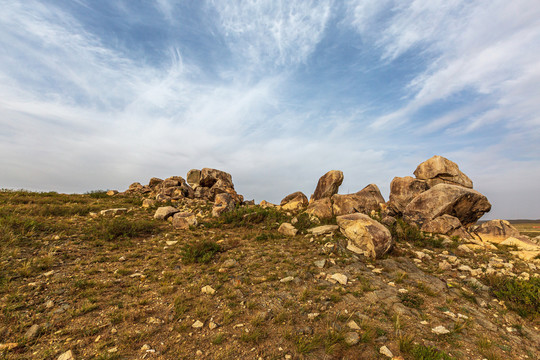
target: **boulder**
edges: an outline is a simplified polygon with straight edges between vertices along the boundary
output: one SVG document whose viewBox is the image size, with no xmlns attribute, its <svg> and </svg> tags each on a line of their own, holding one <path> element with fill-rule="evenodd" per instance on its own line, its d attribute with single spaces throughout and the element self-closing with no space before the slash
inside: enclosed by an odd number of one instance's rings
<svg viewBox="0 0 540 360">
<path fill-rule="evenodd" d="M 232 181 L 232 177 L 230 174 L 220 170 L 208 168 L 203 168 L 201 171 L 199 184 L 201 186 L 210 188 L 214 186 L 214 185 L 218 180 L 222 180 L 222 184 L 221 187 L 228 187 L 234 189 L 234 186 Z"/>
<path fill-rule="evenodd" d="M 331 198 L 327 197 L 319 200 L 311 201 L 306 210 L 305 213 L 315 216 L 320 219 L 329 219 L 333 217 Z"/>
<path fill-rule="evenodd" d="M 176 208 L 171 206 L 166 206 L 162 207 L 159 207 L 156 211 L 153 218 L 161 220 L 166 220 L 170 217 L 179 212 L 180 211 Z"/>
<path fill-rule="evenodd" d="M 271 208 L 275 208 L 278 206 L 265 200 L 262 200 L 259 205 L 260 207 L 264 209 Z"/>
<path fill-rule="evenodd" d="M 294 236 L 296 235 L 298 231 L 292 224 L 288 223 L 282 223 L 278 229 L 278 232 L 284 235 L 289 236 Z"/>
<path fill-rule="evenodd" d="M 295 192 L 288 195 L 280 201 L 280 205 L 283 210 L 287 211 L 291 210 L 292 211 L 296 211 L 308 206 L 309 202 L 307 196 L 301 192 Z"/>
<path fill-rule="evenodd" d="M 153 199 L 144 199 L 142 202 L 142 206 L 143 208 L 147 208 L 154 207 L 157 203 L 157 201 Z"/>
<path fill-rule="evenodd" d="M 520 238 L 513 237 L 509 237 L 505 240 L 499 243 L 501 244 L 498 245 L 510 246 L 514 246 L 518 248 L 518 250 L 531 251 L 540 251 L 540 246 L 526 238 L 527 237 L 521 237 L 520 235 Z"/>
<path fill-rule="evenodd" d="M 359 213 L 337 216 L 337 223 L 342 233 L 347 237 L 348 241 L 347 249 L 353 252 L 375 258 L 379 258 L 391 249 L 393 242 L 390 231 L 386 227 L 375 220 L 364 214 Z"/>
<path fill-rule="evenodd" d="M 414 198 L 406 207 L 403 214 L 406 221 L 410 223 L 414 223 L 420 227 L 425 223 L 445 214 L 453 216 L 460 220 L 463 226 L 468 226 L 475 223 L 482 215 L 491 210 L 491 205 L 485 196 L 477 191 L 460 186 L 445 184 L 438 184 Z"/>
<path fill-rule="evenodd" d="M 316 236 L 323 235 L 332 234 L 337 230 L 339 229 L 339 226 L 335 225 L 323 225 L 321 226 L 315 227 L 307 230 L 308 233 Z"/>
<path fill-rule="evenodd" d="M 372 211 L 380 211 L 380 204 L 384 204 L 385 201 L 380 192 L 379 188 L 374 184 L 370 184 L 358 192 L 353 194 L 342 195 L 336 194 L 331 197 L 332 202 L 333 214 L 337 216 L 355 213 L 358 212 L 368 214 Z"/>
<path fill-rule="evenodd" d="M 440 183 L 456 185 L 462 186 L 468 188 L 473 188 L 473 183 L 464 173 L 460 171 L 457 164 L 441 156 L 436 155 L 431 158 L 421 163 L 414 172 L 417 179 L 425 180 L 430 188 Z"/>
<path fill-rule="evenodd" d="M 105 193 L 109 196 L 113 196 L 118 194 L 119 192 L 116 190 L 109 190 Z"/>
<path fill-rule="evenodd" d="M 406 177 L 395 177 L 390 184 L 390 192 L 389 201 L 387 205 L 391 213 L 397 215 L 401 215 L 408 204 L 418 195 L 428 189 L 427 183 L 423 180 L 416 179 L 407 175 Z"/>
<path fill-rule="evenodd" d="M 520 236 L 520 232 L 506 220 L 497 219 L 486 222 L 476 227 L 473 231 L 484 241 L 488 241 L 492 243 L 500 243 L 510 237 L 516 237 Z"/>
<path fill-rule="evenodd" d="M 216 194 L 215 199 L 214 206 L 212 210 L 212 216 L 214 217 L 218 217 L 222 215 L 223 213 L 228 212 L 234 210 L 236 204 L 231 195 L 227 193 L 222 193 L 217 195 Z"/>
<path fill-rule="evenodd" d="M 191 169 L 193 170 L 188 171 L 186 178 L 187 183 L 193 188 L 195 188 L 200 185 L 201 174 L 201 170 L 195 169 Z"/>
<path fill-rule="evenodd" d="M 337 193 L 339 188 L 343 181 L 343 172 L 338 170 L 331 170 L 321 177 L 319 180 L 314 193 L 311 197 L 310 201 L 314 201 L 330 197 Z"/>
<path fill-rule="evenodd" d="M 149 186 L 153 188 L 161 184 L 163 181 L 162 179 L 154 177 L 152 177 L 149 182 Z"/>
<path fill-rule="evenodd" d="M 181 229 L 189 229 L 191 225 L 192 226 L 197 226 L 198 222 L 195 214 L 188 212 L 180 212 L 182 213 L 177 213 L 173 215 L 172 220 L 172 224 L 174 228 Z"/>
<path fill-rule="evenodd" d="M 462 226 L 461 222 L 456 217 L 446 214 L 445 214 L 422 224 L 421 231 L 437 234 L 448 234 L 454 230 L 461 228 Z"/>
</svg>

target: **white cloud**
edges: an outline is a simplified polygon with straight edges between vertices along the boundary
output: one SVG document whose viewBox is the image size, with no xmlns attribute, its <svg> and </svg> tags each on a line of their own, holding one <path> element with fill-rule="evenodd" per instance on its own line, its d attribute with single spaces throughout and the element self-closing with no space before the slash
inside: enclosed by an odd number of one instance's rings
<svg viewBox="0 0 540 360">
<path fill-rule="evenodd" d="M 304 62 L 314 50 L 324 33 L 326 25 L 331 15 L 332 0 L 294 2 L 282 0 L 262 0 L 236 1 L 213 1 L 212 3 L 220 18 L 222 30 L 231 47 L 231 51 L 236 55 L 240 55 L 248 59 L 251 66 L 287 65 Z"/>
</svg>

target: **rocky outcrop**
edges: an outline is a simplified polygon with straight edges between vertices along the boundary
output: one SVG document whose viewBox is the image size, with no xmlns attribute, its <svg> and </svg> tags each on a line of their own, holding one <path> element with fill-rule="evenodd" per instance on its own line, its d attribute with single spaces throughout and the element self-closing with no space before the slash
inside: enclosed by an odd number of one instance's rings
<svg viewBox="0 0 540 360">
<path fill-rule="evenodd" d="M 421 228 L 422 231 L 431 233 L 440 234 L 448 234 L 457 229 L 462 227 L 460 220 L 453 216 L 447 214 L 443 214 L 443 215 L 435 218 L 424 223 Z"/>
<path fill-rule="evenodd" d="M 311 201 L 307 208 L 305 212 L 308 214 L 315 216 L 320 219 L 329 219 L 333 217 L 332 203 L 330 198 L 326 197 L 315 201 Z"/>
<path fill-rule="evenodd" d="M 280 205 L 282 210 L 289 210 L 296 211 L 306 207 L 309 203 L 307 196 L 301 192 L 296 192 L 286 196 L 286 197 L 281 200 Z"/>
<path fill-rule="evenodd" d="M 193 170 L 188 171 L 186 178 L 187 183 L 194 189 L 200 185 L 201 174 L 201 170 L 195 169 L 191 169 Z"/>
<path fill-rule="evenodd" d="M 347 249 L 356 253 L 365 255 L 369 257 L 376 258 L 380 257 L 390 250 L 393 244 L 391 233 L 386 227 L 375 220 L 364 214 L 356 213 L 337 217 L 337 223 L 342 233 L 347 237 L 348 241 Z"/>
<path fill-rule="evenodd" d="M 457 164 L 441 156 L 436 155 L 431 158 L 421 163 L 414 172 L 416 179 L 425 180 L 429 187 L 432 187 L 438 184 L 446 184 L 457 185 L 473 189 L 473 182 L 462 172 L 459 169 Z"/>
<path fill-rule="evenodd" d="M 473 224 L 485 213 L 491 209 L 491 205 L 485 196 L 478 192 L 461 186 L 444 184 L 438 184 L 414 198 L 407 206 L 404 211 L 404 219 L 408 222 L 420 226 L 442 215 L 447 214 L 457 218 L 465 227 Z"/>
<path fill-rule="evenodd" d="M 234 210 L 236 204 L 233 198 L 230 194 L 226 193 L 223 193 L 216 195 L 214 205 L 212 211 L 212 216 L 214 217 L 218 217 L 224 213 L 227 212 Z"/>
<path fill-rule="evenodd" d="M 338 170 L 331 170 L 321 177 L 318 182 L 315 191 L 311 196 L 310 201 L 316 201 L 325 198 L 329 198 L 338 193 L 339 186 L 343 183 L 343 172 Z"/>
<path fill-rule="evenodd" d="M 356 193 L 352 194 L 341 195 L 337 194 L 332 196 L 332 207 L 334 216 L 339 216 L 358 212 L 360 213 L 369 214 L 373 211 L 380 211 L 380 205 L 386 203 L 380 192 L 379 188 L 374 184 L 370 184 L 363 189 Z"/>
<path fill-rule="evenodd" d="M 486 222 L 476 227 L 473 231 L 484 241 L 488 241 L 494 243 L 500 243 L 510 237 L 520 237 L 520 232 L 506 220 L 496 219 Z"/>
<path fill-rule="evenodd" d="M 428 189 L 428 184 L 423 180 L 416 179 L 407 175 L 406 177 L 395 177 L 390 184 L 390 192 L 389 201 L 387 204 L 390 213 L 394 215 L 402 215 L 403 212 L 406 206 L 417 196 Z"/>
</svg>

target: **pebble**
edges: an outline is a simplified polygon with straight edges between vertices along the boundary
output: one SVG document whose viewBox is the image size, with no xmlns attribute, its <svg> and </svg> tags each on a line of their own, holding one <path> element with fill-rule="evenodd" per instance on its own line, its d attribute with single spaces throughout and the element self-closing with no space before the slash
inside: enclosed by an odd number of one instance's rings
<svg viewBox="0 0 540 360">
<path fill-rule="evenodd" d="M 309 320 L 313 320 L 319 316 L 321 314 L 319 313 L 310 313 L 307 315 Z"/>
<path fill-rule="evenodd" d="M 192 324 L 192 328 L 202 328 L 204 325 L 201 321 L 197 320 Z"/>
<path fill-rule="evenodd" d="M 196 356 L 202 356 L 203 354 L 203 352 L 201 350 L 197 350 L 196 352 Z"/>
<path fill-rule="evenodd" d="M 116 328 L 112 328 L 111 330 L 111 334 L 116 334 L 118 332 Z"/>
<path fill-rule="evenodd" d="M 38 324 L 34 324 L 27 330 L 24 336 L 27 340 L 32 340 L 36 338 L 39 335 L 40 327 Z"/>
<path fill-rule="evenodd" d="M 358 324 L 353 320 L 351 320 L 346 324 L 350 329 L 355 330 L 360 330 L 360 328 Z"/>
<path fill-rule="evenodd" d="M 343 274 L 339 273 L 334 273 L 330 278 L 337 281 L 338 282 L 343 285 L 346 285 L 348 280 L 347 276 Z"/>
<path fill-rule="evenodd" d="M 215 323 L 216 322 L 210 321 L 208 325 L 209 329 L 212 330 L 213 330 L 219 326 Z"/>
<path fill-rule="evenodd" d="M 385 356 L 389 358 L 393 358 L 394 356 L 392 352 L 385 346 L 382 346 L 379 350 L 380 353 Z"/>
<path fill-rule="evenodd" d="M 327 260 L 324 259 L 320 260 L 314 261 L 314 263 L 317 267 L 322 269 L 322 267 L 323 269 L 326 263 L 326 261 Z"/>
<path fill-rule="evenodd" d="M 69 350 L 65 352 L 58 357 L 57 360 L 73 360 L 75 359 L 73 354 L 71 350 Z"/>
<path fill-rule="evenodd" d="M 201 292 L 205 294 L 214 295 L 216 291 L 216 290 L 211 287 L 210 285 L 205 285 L 201 290 Z"/>
<path fill-rule="evenodd" d="M 52 308 L 53 306 L 54 308 L 54 302 L 52 300 L 48 300 L 45 304 L 45 307 L 48 309 Z"/>
<path fill-rule="evenodd" d="M 145 351 L 151 349 L 150 345 L 146 344 L 142 346 L 140 350 L 143 351 Z"/>
<path fill-rule="evenodd" d="M 344 337 L 345 342 L 350 346 L 355 345 L 359 342 L 359 337 L 358 333 L 354 332 L 347 332 Z"/>
<path fill-rule="evenodd" d="M 443 326 L 438 326 L 434 328 L 432 328 L 432 332 L 438 335 L 442 335 L 450 333 L 450 331 Z"/>
<path fill-rule="evenodd" d="M 286 283 L 290 282 L 294 280 L 294 278 L 295 277 L 290 276 L 280 279 L 281 284 L 282 283 Z"/>
<path fill-rule="evenodd" d="M 172 246 L 176 244 L 177 243 L 179 242 L 177 241 L 166 241 L 166 245 L 168 246 Z"/>
</svg>

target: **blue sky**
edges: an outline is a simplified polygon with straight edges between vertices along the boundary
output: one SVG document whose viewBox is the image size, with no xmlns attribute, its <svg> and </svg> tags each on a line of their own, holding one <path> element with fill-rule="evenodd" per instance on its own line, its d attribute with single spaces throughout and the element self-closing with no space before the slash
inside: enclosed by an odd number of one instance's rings
<svg viewBox="0 0 540 360">
<path fill-rule="evenodd" d="M 123 190 L 134 181 L 145 183 L 152 177 L 184 176 L 190 168 L 214 167 L 232 173 L 237 190 L 248 198 L 277 202 L 286 195 L 299 190 L 311 195 L 319 177 L 330 169 L 341 169 L 346 176 L 339 193 L 357 192 L 369 183 L 377 183 L 387 200 L 391 178 L 410 175 L 419 163 L 438 153 L 456 162 L 494 206 L 487 218 L 540 218 L 540 4 L 535 0 L 493 1 L 429 0 L 266 1 L 82 0 L 0 0 L 0 187 L 75 192 L 112 188 Z"/>
</svg>

